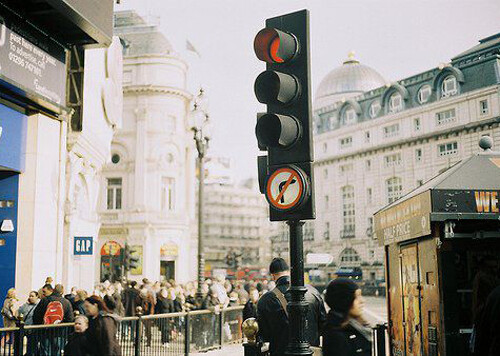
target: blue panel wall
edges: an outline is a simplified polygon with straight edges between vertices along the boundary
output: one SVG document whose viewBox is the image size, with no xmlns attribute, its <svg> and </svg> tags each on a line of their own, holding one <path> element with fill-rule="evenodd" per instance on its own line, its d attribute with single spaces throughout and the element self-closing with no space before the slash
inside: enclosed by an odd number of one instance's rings
<svg viewBox="0 0 500 356">
<path fill-rule="evenodd" d="M 18 195 L 19 174 L 12 172 L 0 171 L 0 224 L 7 219 L 12 220 L 14 228 L 13 232 L 0 232 L 0 302 L 2 306 L 8 289 L 15 286 L 15 272 L 16 258 L 17 236 Z"/>
<path fill-rule="evenodd" d="M 0 166 L 1 168 L 19 172 L 24 171 L 27 125 L 27 117 L 24 115 L 6 106 L 0 104 Z"/>
</svg>

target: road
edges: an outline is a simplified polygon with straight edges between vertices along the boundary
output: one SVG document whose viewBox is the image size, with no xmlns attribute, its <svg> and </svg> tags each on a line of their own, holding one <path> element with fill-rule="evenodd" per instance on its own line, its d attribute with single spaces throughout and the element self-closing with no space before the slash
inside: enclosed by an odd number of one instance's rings
<svg viewBox="0 0 500 356">
<path fill-rule="evenodd" d="M 365 317 L 369 323 L 373 326 L 379 323 L 387 322 L 386 298 L 381 297 L 364 297 L 365 305 Z M 216 350 L 205 353 L 193 354 L 199 356 L 244 356 L 243 347 L 240 345 L 230 345 L 225 347 L 221 350 Z"/>
</svg>

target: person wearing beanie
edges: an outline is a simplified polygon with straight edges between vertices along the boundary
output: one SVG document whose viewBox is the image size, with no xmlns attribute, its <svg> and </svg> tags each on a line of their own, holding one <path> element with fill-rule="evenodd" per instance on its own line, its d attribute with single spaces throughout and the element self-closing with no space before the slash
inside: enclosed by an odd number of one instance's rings
<svg viewBox="0 0 500 356">
<path fill-rule="evenodd" d="M 323 330 L 323 356 L 371 356 L 371 351 L 372 336 L 371 330 L 363 318 L 363 299 L 361 295 L 361 290 L 355 282 L 349 279 L 337 279 L 330 282 L 326 291 L 325 300 L 330 309 Z"/>
<path fill-rule="evenodd" d="M 289 323 L 287 306 L 291 299 L 289 290 L 290 284 L 290 268 L 284 259 L 280 258 L 274 258 L 268 268 L 273 280 L 276 284 L 275 288 L 262 295 L 257 304 L 257 319 L 259 327 L 259 337 L 264 341 L 270 343 L 269 348 L 271 356 L 283 356 L 289 340 Z M 307 291 L 305 297 L 308 307 L 306 317 L 307 327 L 305 331 L 305 336 L 308 342 L 313 346 L 319 346 L 320 342 L 320 328 L 326 320 L 326 313 L 323 301 L 318 291 L 311 286 L 307 286 Z"/>
</svg>

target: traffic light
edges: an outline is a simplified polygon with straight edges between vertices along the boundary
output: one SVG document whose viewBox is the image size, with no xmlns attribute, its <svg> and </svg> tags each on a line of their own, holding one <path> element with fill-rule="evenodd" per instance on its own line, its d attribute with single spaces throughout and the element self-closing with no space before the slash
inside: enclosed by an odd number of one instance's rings
<svg viewBox="0 0 500 356">
<path fill-rule="evenodd" d="M 125 271 L 129 271 L 129 270 L 138 268 L 139 266 L 140 259 L 138 256 L 134 256 L 133 253 L 134 253 L 128 244 L 125 244 L 123 255 L 123 263 Z"/>
<path fill-rule="evenodd" d="M 257 114 L 256 133 L 259 149 L 267 152 L 267 156 L 259 156 L 258 161 L 260 187 L 270 204 L 270 221 L 315 219 L 312 169 L 313 155 L 311 101 L 309 37 L 309 11 L 302 11 L 267 19 L 265 28 L 258 32 L 254 41 L 254 50 L 258 59 L 266 63 L 266 70 L 256 78 L 254 88 L 257 100 L 267 106 L 266 112 Z"/>
<path fill-rule="evenodd" d="M 228 254 L 226 256 L 226 263 L 230 269 L 233 265 L 234 261 L 233 254 L 232 252 L 228 252 Z"/>
</svg>

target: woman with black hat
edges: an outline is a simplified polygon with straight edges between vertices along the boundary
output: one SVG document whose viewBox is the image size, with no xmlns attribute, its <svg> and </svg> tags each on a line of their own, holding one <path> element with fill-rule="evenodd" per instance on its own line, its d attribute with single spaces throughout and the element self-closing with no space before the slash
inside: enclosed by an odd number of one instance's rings
<svg viewBox="0 0 500 356">
<path fill-rule="evenodd" d="M 330 309 L 323 330 L 323 356 L 371 356 L 371 351 L 372 336 L 371 330 L 362 316 L 364 303 L 361 295 L 361 291 L 356 283 L 348 279 L 336 279 L 329 283 L 326 291 L 325 300 Z"/>
</svg>

